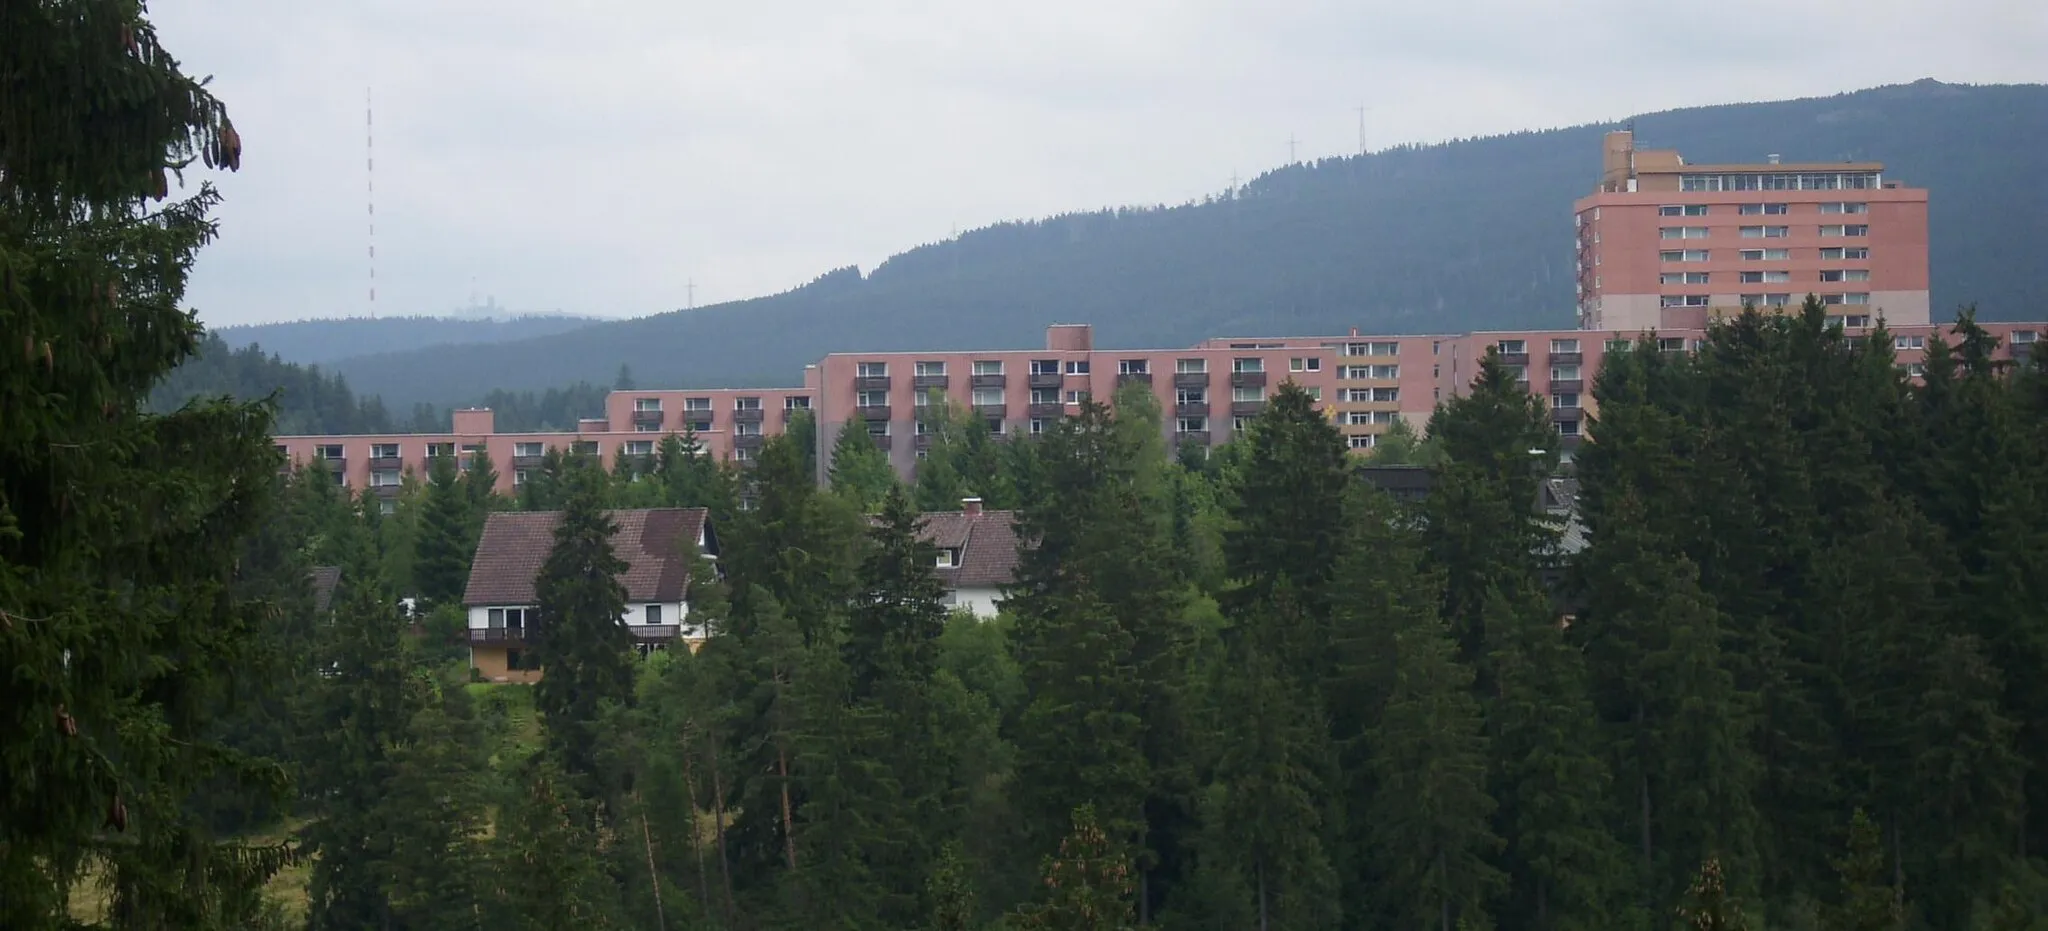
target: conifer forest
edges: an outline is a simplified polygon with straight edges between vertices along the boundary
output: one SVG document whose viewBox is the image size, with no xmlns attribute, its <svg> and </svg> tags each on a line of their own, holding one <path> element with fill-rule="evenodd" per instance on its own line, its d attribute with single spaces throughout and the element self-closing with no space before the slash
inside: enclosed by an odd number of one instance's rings
<svg viewBox="0 0 2048 931">
<path fill-rule="evenodd" d="M 2023 931 L 2048 924 L 2048 357 L 2008 364 L 1965 310 L 1911 377 L 1894 362 L 1890 335 L 1845 336 L 1820 307 L 1731 318 L 1692 351 L 1617 351 L 1598 375 L 1588 441 L 1567 461 L 1546 407 L 1492 356 L 1475 385 L 1377 458 L 1428 470 L 1428 495 L 1399 501 L 1372 485 L 1306 391 L 1283 385 L 1246 435 L 1211 456 L 1171 448 L 1148 391 L 1085 405 L 1041 436 L 998 440 L 965 415 L 941 427 L 913 481 L 901 482 L 857 429 L 820 449 L 812 429 L 769 439 L 750 468 L 711 461 L 687 435 L 609 470 L 557 450 L 515 496 L 498 495 L 489 461 L 439 460 L 384 507 L 282 462 L 269 403 L 209 397 L 155 410 L 150 392 L 207 338 L 180 300 L 191 265 L 216 231 L 208 174 L 239 167 L 244 146 L 224 106 L 164 51 L 133 2 L 0 3 L 0 517 L 0 929 L 469 929 L 1217 931 L 1703 929 Z M 540 578 L 539 684 L 473 682 L 460 599 L 485 516 L 515 509 L 563 512 Z M 699 649 L 638 654 L 618 622 L 624 599 L 607 508 L 706 507 L 718 534 L 717 570 L 692 574 L 687 601 L 711 632 Z M 1015 579 L 992 620 L 949 609 L 918 521 L 971 495 L 1015 515 L 1022 542 Z M 1570 513 L 1538 504 L 1567 478 L 1577 490 Z M 315 598 L 314 567 L 339 567 L 339 586 Z"/>
</svg>

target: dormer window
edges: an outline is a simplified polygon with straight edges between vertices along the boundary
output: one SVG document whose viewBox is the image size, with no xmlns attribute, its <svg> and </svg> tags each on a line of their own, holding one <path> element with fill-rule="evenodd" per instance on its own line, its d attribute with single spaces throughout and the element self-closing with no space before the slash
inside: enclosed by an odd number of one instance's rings
<svg viewBox="0 0 2048 931">
<path fill-rule="evenodd" d="M 960 566 L 960 548 L 942 548 L 937 551 L 936 564 L 937 568 L 954 568 Z"/>
</svg>

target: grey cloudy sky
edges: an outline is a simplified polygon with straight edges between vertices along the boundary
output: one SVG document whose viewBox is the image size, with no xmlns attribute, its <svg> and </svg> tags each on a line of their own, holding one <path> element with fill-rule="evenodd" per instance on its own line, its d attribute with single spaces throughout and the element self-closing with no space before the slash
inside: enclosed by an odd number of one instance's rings
<svg viewBox="0 0 2048 931">
<path fill-rule="evenodd" d="M 1329 1 L 1325 0 L 866 0 L 355 0 L 156 0 L 151 9 L 165 44 L 193 73 L 211 73 L 247 144 L 242 172 L 221 178 L 223 239 L 203 254 L 188 299 L 213 326 L 366 311 L 364 94 L 374 86 L 379 313 L 443 313 L 488 293 L 510 308 L 631 316 L 683 307 L 691 279 L 699 305 L 781 291 L 834 266 L 874 264 L 896 251 L 996 221 L 1119 204 L 1185 202 L 1287 161 L 1291 134 L 1302 159 L 1355 151 L 1362 104 L 1370 147 L 1614 119 L 1670 107 L 1823 94 L 1927 77 L 1969 84 L 2048 81 L 2048 4 L 2035 0 L 1729 0 L 1709 7 L 1644 0 Z"/>
</svg>

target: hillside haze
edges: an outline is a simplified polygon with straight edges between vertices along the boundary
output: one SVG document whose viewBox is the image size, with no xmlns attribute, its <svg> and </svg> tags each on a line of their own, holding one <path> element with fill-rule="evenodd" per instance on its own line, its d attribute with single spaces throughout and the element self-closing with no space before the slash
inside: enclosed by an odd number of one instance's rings
<svg viewBox="0 0 2048 931">
<path fill-rule="evenodd" d="M 238 349 L 255 345 L 286 360 L 303 364 L 325 363 L 343 358 L 465 344 L 487 344 L 552 336 L 599 322 L 599 318 L 556 314 L 497 317 L 452 316 L 357 317 L 308 320 L 226 327 L 214 330 L 228 346 Z"/>
<path fill-rule="evenodd" d="M 1384 151 L 1283 167 L 1206 202 L 1166 208 L 1123 208 L 1001 224 L 895 255 L 865 276 L 847 267 L 785 294 L 493 343 L 412 350 L 338 360 L 331 368 L 399 410 L 421 400 L 447 404 L 494 388 L 529 389 L 579 381 L 606 382 L 623 362 L 643 385 L 685 387 L 797 384 L 804 365 L 829 351 L 1009 348 L 1038 346 L 1048 322 L 1093 322 L 1099 346 L 1175 346 L 1212 336 L 1435 332 L 1574 325 L 1571 202 L 1595 187 L 1601 134 L 1621 124 L 1596 124 Z M 1881 160 L 1890 179 L 1931 189 L 1932 299 L 1939 317 L 1963 302 L 1978 302 L 1986 319 L 2039 317 L 2048 294 L 2032 246 L 2048 236 L 2048 85 L 1960 86 L 1927 80 L 1828 97 L 1683 109 L 1634 118 L 1638 145 L 1677 148 L 1691 162 L 1760 162 L 1771 152 L 1789 161 Z"/>
</svg>

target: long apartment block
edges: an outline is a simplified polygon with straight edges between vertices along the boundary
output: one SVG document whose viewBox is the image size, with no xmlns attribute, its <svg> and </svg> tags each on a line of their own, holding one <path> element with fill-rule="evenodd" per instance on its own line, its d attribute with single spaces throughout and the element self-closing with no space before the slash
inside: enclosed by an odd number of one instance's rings
<svg viewBox="0 0 2048 931">
<path fill-rule="evenodd" d="M 1049 326 L 1044 350 L 834 353 L 805 369 L 805 388 L 629 390 L 610 393 L 603 417 L 581 421 L 576 432 L 496 433 L 489 409 L 457 410 L 450 434 L 278 437 L 277 444 L 293 462 L 320 461 L 347 487 L 394 497 L 408 473 L 423 478 L 432 457 L 487 454 L 498 474 L 500 491 L 512 492 L 539 468 L 548 448 L 592 454 L 609 468 L 622 457 L 650 457 L 666 435 L 693 433 L 708 456 L 744 466 L 768 437 L 781 434 L 799 411 L 812 413 L 824 470 L 836 437 L 849 420 L 862 426 L 903 475 L 912 475 L 935 431 L 929 415 L 943 408 L 970 414 L 1003 439 L 1041 433 L 1089 399 L 1109 400 L 1119 385 L 1136 381 L 1149 387 L 1160 406 L 1169 443 L 1213 447 L 1232 440 L 1284 382 L 1309 390 L 1354 450 L 1367 451 L 1399 419 L 1420 431 L 1438 402 L 1468 390 L 1488 349 L 1495 348 L 1531 391 L 1545 399 L 1567 450 L 1576 447 L 1593 408 L 1592 380 L 1607 353 L 1634 350 L 1647 335 L 1665 352 L 1695 351 L 1707 334 L 1704 326 L 1633 330 L 1527 330 L 1456 334 L 1214 339 L 1180 350 L 1096 349 L 1089 325 Z M 1889 327 L 1900 366 L 1915 375 L 1929 339 L 1940 338 L 1941 327 L 1923 324 Z M 2031 350 L 2048 323 L 1986 323 L 1983 327 L 2001 340 L 2000 357 L 2019 358 Z M 1871 323 L 1858 321 L 1848 338 L 1866 339 Z"/>
</svg>

